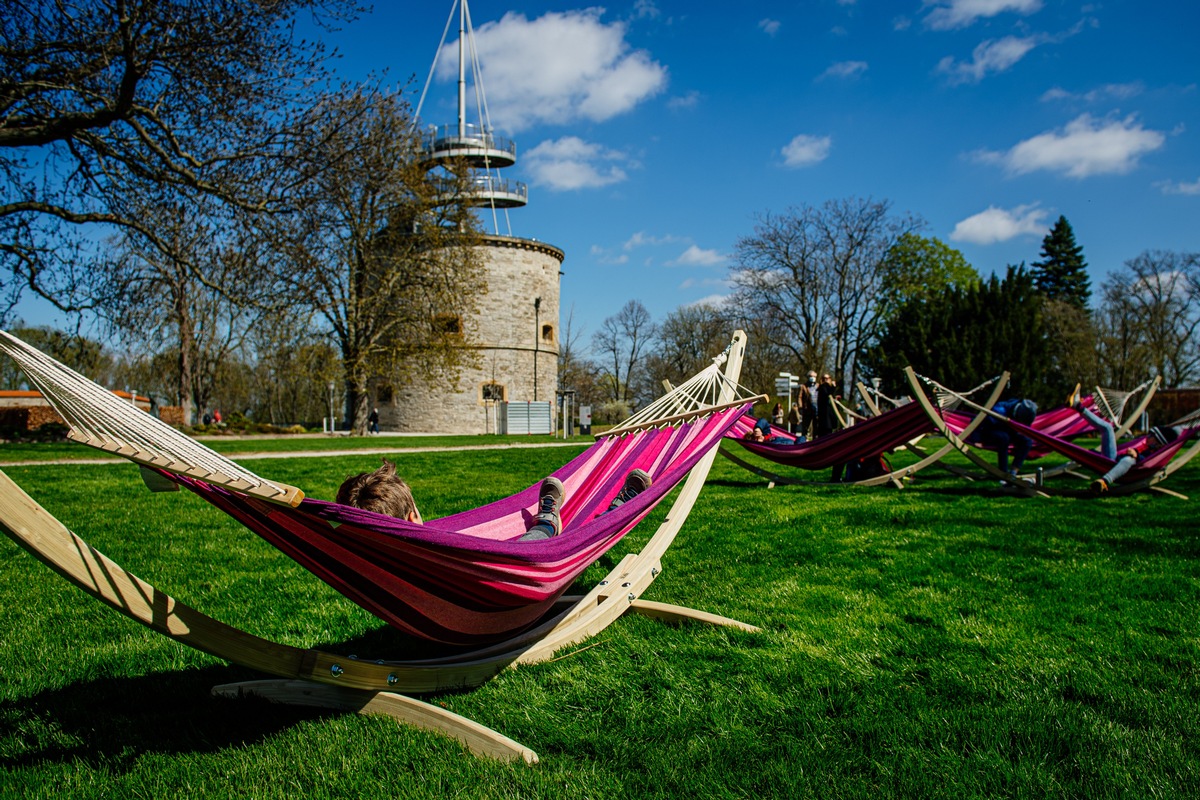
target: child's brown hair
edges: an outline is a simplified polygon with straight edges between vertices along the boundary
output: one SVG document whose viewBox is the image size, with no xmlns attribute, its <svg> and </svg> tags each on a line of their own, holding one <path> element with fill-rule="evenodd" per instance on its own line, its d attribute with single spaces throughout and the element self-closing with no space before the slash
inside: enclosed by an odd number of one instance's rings
<svg viewBox="0 0 1200 800">
<path fill-rule="evenodd" d="M 404 519 L 416 512 L 416 506 L 409 486 L 396 473 L 396 466 L 384 458 L 381 467 L 370 473 L 363 473 L 347 478 L 337 491 L 336 502 L 374 512 Z"/>
</svg>

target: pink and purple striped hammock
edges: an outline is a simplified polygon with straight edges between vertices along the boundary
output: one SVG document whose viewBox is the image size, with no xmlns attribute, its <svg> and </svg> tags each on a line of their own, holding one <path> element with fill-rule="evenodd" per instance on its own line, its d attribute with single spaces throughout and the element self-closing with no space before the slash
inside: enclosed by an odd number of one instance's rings
<svg viewBox="0 0 1200 800">
<path fill-rule="evenodd" d="M 1072 408 L 1064 406 L 1039 413 L 1029 427 L 1056 440 L 1064 441 L 1084 436 L 1094 435 L 1095 431 L 1091 424 Z M 956 410 L 943 410 L 942 415 L 949 430 L 960 437 L 966 427 L 975 418 L 974 414 Z M 1044 457 L 1055 450 L 1037 438 L 1030 436 L 1035 441 L 1028 457 L 1034 459 Z M 1083 398 L 1081 402 L 1086 407 L 1094 409 L 1097 405 L 1091 396 Z M 994 449 L 986 445 L 972 440 L 971 445 L 985 449 Z"/>
<path fill-rule="evenodd" d="M 917 437 L 932 432 L 933 428 L 924 410 L 916 403 L 909 403 L 858 422 L 854 425 L 800 444 L 758 443 L 743 438 L 755 425 L 754 417 L 744 416 L 725 434 L 726 438 L 736 442 L 747 450 L 773 462 L 808 470 L 820 470 L 859 459 L 873 458 L 895 449 Z M 797 438 L 783 429 L 771 426 L 770 437 L 783 437 L 793 442 Z"/>
<path fill-rule="evenodd" d="M 305 499 L 294 509 L 177 474 L 163 472 L 164 477 L 181 484 L 236 519 L 358 605 L 394 627 L 424 639 L 456 645 L 477 644 L 503 640 L 541 620 L 583 571 L 622 539 L 673 488 L 744 414 L 749 402 L 674 427 L 652 428 L 601 440 L 554 473 L 566 487 L 560 536 L 529 542 L 514 541 L 526 532 L 537 502 L 537 485 L 485 506 L 420 524 L 319 500 Z M 622 486 L 625 475 L 634 468 L 644 469 L 653 477 L 652 487 L 610 513 L 603 513 Z"/>
<path fill-rule="evenodd" d="M 1035 427 L 1028 426 L 1009 420 L 1008 424 L 1014 429 L 1032 439 L 1048 452 L 1053 452 L 1066 457 L 1098 475 L 1104 475 L 1116 464 L 1116 460 L 1107 458 L 1097 450 L 1086 448 Z M 1168 444 L 1147 454 L 1117 482 L 1123 484 L 1130 484 L 1149 479 L 1169 465 L 1184 446 L 1197 432 L 1198 428 L 1184 428 L 1180 436 Z M 1117 444 L 1118 455 L 1131 446 L 1140 446 L 1149 436 L 1141 435 Z M 1084 420 L 1089 430 L 1094 433 L 1094 428 Z"/>
</svg>

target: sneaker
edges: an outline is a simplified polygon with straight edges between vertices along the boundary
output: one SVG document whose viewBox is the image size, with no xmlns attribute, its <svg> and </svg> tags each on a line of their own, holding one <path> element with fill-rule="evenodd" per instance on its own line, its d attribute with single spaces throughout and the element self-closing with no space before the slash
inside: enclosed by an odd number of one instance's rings
<svg viewBox="0 0 1200 800">
<path fill-rule="evenodd" d="M 1093 481 L 1089 487 L 1092 494 L 1097 495 L 1103 494 L 1108 492 L 1110 487 L 1107 481 L 1102 478 L 1100 478 Z"/>
<path fill-rule="evenodd" d="M 539 494 L 540 500 L 534 524 L 548 527 L 553 530 L 553 535 L 558 535 L 561 531 L 560 511 L 563 500 L 564 490 L 563 485 L 559 479 L 552 477 L 548 477 L 542 482 Z"/>
<path fill-rule="evenodd" d="M 613 500 L 608 509 L 610 511 L 631 500 L 652 485 L 652 479 L 648 473 L 640 469 L 633 469 L 626 477 L 623 487 Z"/>
<path fill-rule="evenodd" d="M 1072 391 L 1068 396 L 1066 402 L 1067 407 L 1072 408 L 1077 408 L 1081 401 L 1081 384 L 1077 383 Z"/>
</svg>

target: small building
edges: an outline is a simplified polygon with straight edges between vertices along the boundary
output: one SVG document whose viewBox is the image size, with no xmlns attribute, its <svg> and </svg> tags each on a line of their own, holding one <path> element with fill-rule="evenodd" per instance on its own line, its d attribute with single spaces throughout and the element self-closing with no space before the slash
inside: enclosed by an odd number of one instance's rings
<svg viewBox="0 0 1200 800">
<path fill-rule="evenodd" d="M 64 419 L 59 415 L 39 390 L 0 390 L 0 429 L 23 431 L 33 431 L 48 423 L 66 424 Z M 114 390 L 113 394 L 122 399 L 149 413 L 151 409 L 151 398 L 119 390 Z"/>
</svg>

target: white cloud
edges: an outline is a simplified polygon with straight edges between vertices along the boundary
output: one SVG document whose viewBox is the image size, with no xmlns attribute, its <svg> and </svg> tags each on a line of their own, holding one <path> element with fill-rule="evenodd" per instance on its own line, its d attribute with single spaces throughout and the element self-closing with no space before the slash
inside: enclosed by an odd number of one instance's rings
<svg viewBox="0 0 1200 800">
<path fill-rule="evenodd" d="M 984 211 L 967 218 L 957 223 L 949 238 L 955 241 L 963 241 L 974 244 L 987 245 L 1025 235 L 1043 235 L 1048 227 L 1045 220 L 1047 212 L 1034 204 L 1026 204 L 1008 210 L 990 206 Z"/>
<path fill-rule="evenodd" d="M 1048 90 L 1039 98 L 1044 102 L 1080 102 L 1089 104 L 1114 100 L 1123 100 L 1132 98 L 1144 92 L 1144 86 L 1140 81 L 1120 84 L 1107 84 L 1086 92 L 1071 92 L 1056 86 Z"/>
<path fill-rule="evenodd" d="M 511 11 L 498 21 L 487 23 L 476 30 L 476 48 L 483 72 L 491 119 L 496 127 L 515 132 L 540 122 L 566 124 L 581 118 L 600 121 L 622 114 L 665 89 L 668 70 L 643 50 L 633 50 L 625 40 L 626 26 L 624 22 L 601 23 L 602 8 L 590 8 L 564 12 L 550 12 L 532 20 Z M 449 81 L 457 76 L 457 42 L 447 44 L 439 60 L 438 77 Z M 643 16 L 652 6 L 638 7 Z"/>
<path fill-rule="evenodd" d="M 646 18 L 657 18 L 661 13 L 654 0 L 636 0 L 634 7 L 634 17 L 639 19 Z"/>
<path fill-rule="evenodd" d="M 655 236 L 647 234 L 642 231 L 638 231 L 631 236 L 622 246 L 622 250 L 629 251 L 641 247 L 680 243 L 684 240 L 679 237 L 669 234 L 662 236 Z"/>
<path fill-rule="evenodd" d="M 779 30 L 782 23 L 778 20 L 765 18 L 758 23 L 758 27 L 768 35 L 774 37 Z"/>
<path fill-rule="evenodd" d="M 1158 131 L 1146 129 L 1132 118 L 1100 120 L 1084 113 L 1059 130 L 1042 133 L 1021 142 L 1005 152 L 986 152 L 979 154 L 982 160 L 1003 165 L 1011 174 L 1023 174 L 1040 170 L 1062 173 L 1070 177 L 1081 178 L 1102 174 L 1124 174 L 1136 167 L 1140 156 L 1163 147 L 1165 135 Z"/>
<path fill-rule="evenodd" d="M 792 139 L 782 150 L 785 160 L 785 165 L 789 167 L 803 167 L 818 163 L 826 159 L 830 151 L 832 141 L 830 136 L 820 137 L 802 134 Z"/>
<path fill-rule="evenodd" d="M 708 306 L 718 310 L 724 308 L 730 299 L 730 295 L 713 294 L 683 305 L 689 308 L 704 306 Z"/>
<path fill-rule="evenodd" d="M 611 251 L 599 245 L 594 244 L 589 247 L 589 254 L 599 263 L 610 265 L 621 265 L 627 263 L 629 259 L 628 254 L 613 255 Z"/>
<path fill-rule="evenodd" d="M 700 248 L 693 244 L 688 247 L 679 257 L 667 264 L 673 266 L 719 266 L 725 264 L 726 258 L 715 250 Z"/>
<path fill-rule="evenodd" d="M 816 80 L 821 80 L 827 78 L 856 78 L 868 69 L 868 63 L 864 61 L 844 61 L 835 63 L 826 69 Z"/>
<path fill-rule="evenodd" d="M 1200 195 L 1200 177 L 1192 183 L 1164 181 L 1154 184 L 1165 194 L 1172 195 Z"/>
<path fill-rule="evenodd" d="M 696 107 L 699 103 L 701 96 L 697 90 L 692 90 L 683 95 L 670 98 L 667 102 L 667 107 L 674 111 L 688 109 Z"/>
<path fill-rule="evenodd" d="M 1046 41 L 1046 37 L 1039 36 L 1019 37 L 1009 36 L 998 40 L 987 40 L 974 47 L 971 62 L 958 62 L 952 56 L 947 56 L 940 61 L 937 67 L 938 72 L 946 74 L 952 84 L 975 83 L 980 81 L 989 73 L 1002 72 L 1010 68 L 1024 57 L 1030 50 Z"/>
<path fill-rule="evenodd" d="M 925 25 L 936 30 L 950 30 L 969 26 L 979 19 L 993 17 L 1006 12 L 1012 12 L 1026 16 L 1041 10 L 1043 0 L 925 0 L 924 5 L 935 7 L 925 18 Z"/>
<path fill-rule="evenodd" d="M 546 140 L 524 154 L 523 164 L 534 182 L 554 190 L 573 190 L 603 187 L 626 180 L 627 173 L 615 163 L 627 161 L 625 155 L 597 144 L 587 142 L 577 137 L 570 136 L 555 140 Z"/>
</svg>

